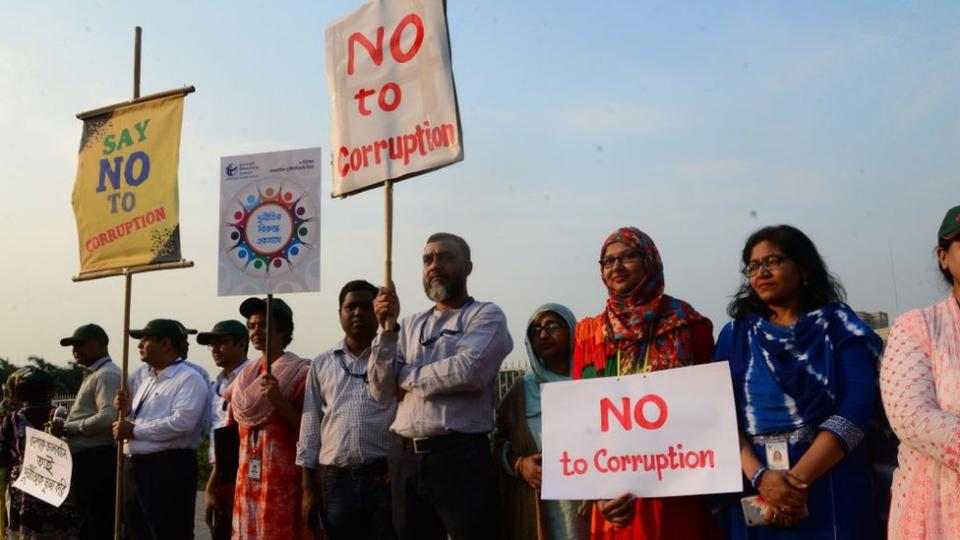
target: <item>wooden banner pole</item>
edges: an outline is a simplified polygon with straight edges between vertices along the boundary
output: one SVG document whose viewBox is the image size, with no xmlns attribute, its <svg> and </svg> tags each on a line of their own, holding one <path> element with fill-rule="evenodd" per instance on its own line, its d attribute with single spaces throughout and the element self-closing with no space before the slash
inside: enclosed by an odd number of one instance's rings
<svg viewBox="0 0 960 540">
<path fill-rule="evenodd" d="M 392 291 L 394 288 L 392 277 L 392 266 L 393 212 L 393 182 L 390 180 L 386 180 L 384 185 L 385 205 L 385 260 L 384 264 L 385 278 L 385 287 Z M 385 330 L 391 331 L 395 328 L 396 321 L 388 320 L 385 326 Z"/>
<path fill-rule="evenodd" d="M 273 295 L 268 292 L 266 300 L 265 325 L 265 341 L 264 346 L 265 370 L 267 375 L 271 375 L 271 365 L 273 360 L 271 357 L 271 348 L 273 345 L 271 337 L 273 321 L 272 312 Z"/>
<path fill-rule="evenodd" d="M 132 288 L 132 275 L 124 268 L 125 290 L 123 325 L 123 342 L 121 388 L 121 392 L 128 395 L 129 349 L 130 311 Z M 123 461 L 124 455 L 124 440 L 119 440 L 117 445 L 116 468 L 116 485 L 114 527 L 114 540 L 121 540 L 122 526 Z M 142 28 L 136 25 L 135 30 L 133 79 L 133 99 L 140 98 L 141 49 L 142 35 Z M 118 419 L 122 420 L 126 417 L 121 409 L 118 413 Z M 131 396 L 127 395 L 128 401 Z"/>
</svg>

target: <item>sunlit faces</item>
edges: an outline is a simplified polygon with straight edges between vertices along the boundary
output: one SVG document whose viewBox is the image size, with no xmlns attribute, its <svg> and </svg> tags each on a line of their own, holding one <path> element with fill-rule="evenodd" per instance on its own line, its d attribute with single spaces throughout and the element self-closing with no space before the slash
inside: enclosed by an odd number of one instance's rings
<svg viewBox="0 0 960 540">
<path fill-rule="evenodd" d="M 620 242 L 615 242 L 608 245 L 600 261 L 602 279 L 607 288 L 617 294 L 625 294 L 634 289 L 642 280 L 646 272 L 641 253 L 637 250 Z"/>
<path fill-rule="evenodd" d="M 769 305 L 788 306 L 796 302 L 799 297 L 800 290 L 806 277 L 805 272 L 777 246 L 767 241 L 761 241 L 752 248 L 748 267 L 752 266 L 756 267 L 756 271 L 749 276 L 750 284 L 757 295 L 763 302 Z"/>
<path fill-rule="evenodd" d="M 249 333 L 249 339 L 254 348 L 259 351 L 264 351 L 266 344 L 266 316 L 262 313 L 252 313 L 247 322 L 247 326 Z M 278 344 L 283 343 L 283 335 L 277 324 L 272 324 L 271 340 L 272 344 Z"/>
<path fill-rule="evenodd" d="M 246 343 L 241 339 L 228 335 L 211 336 L 209 346 L 214 363 L 221 368 L 235 364 L 242 360 L 246 353 Z"/>
<path fill-rule="evenodd" d="M 426 294 L 432 301 L 442 303 L 458 297 L 466 289 L 466 280 L 472 269 L 472 263 L 466 260 L 465 254 L 461 250 L 457 244 L 449 240 L 440 240 L 429 243 L 425 246 L 422 259 L 423 263 L 422 277 L 424 290 Z"/>
<path fill-rule="evenodd" d="M 345 333 L 352 339 L 363 342 L 373 338 L 377 334 L 378 323 L 373 308 L 374 293 L 368 291 L 352 291 L 347 293 L 339 310 L 340 323 Z"/>
<path fill-rule="evenodd" d="M 98 360 L 103 356 L 103 345 L 98 341 L 94 339 L 89 339 L 81 343 L 73 343 L 72 350 L 73 357 L 78 364 L 85 366 L 89 366 Z"/>
<path fill-rule="evenodd" d="M 156 336 L 145 335 L 139 340 L 138 347 L 142 362 L 153 365 L 157 362 L 161 361 L 163 352 L 166 346 L 170 346 L 170 339 Z"/>
<path fill-rule="evenodd" d="M 952 275 L 955 288 L 960 282 L 960 237 L 955 237 L 946 249 L 938 247 L 937 252 L 938 261 L 941 269 L 946 270 Z"/>
<path fill-rule="evenodd" d="M 562 366 L 568 369 L 568 362 L 570 355 L 570 330 L 565 320 L 554 312 L 547 311 L 540 314 L 535 317 L 529 329 L 529 335 L 534 352 L 553 371 L 555 366 Z M 566 375 L 569 373 L 557 373 L 561 375 Z"/>
</svg>

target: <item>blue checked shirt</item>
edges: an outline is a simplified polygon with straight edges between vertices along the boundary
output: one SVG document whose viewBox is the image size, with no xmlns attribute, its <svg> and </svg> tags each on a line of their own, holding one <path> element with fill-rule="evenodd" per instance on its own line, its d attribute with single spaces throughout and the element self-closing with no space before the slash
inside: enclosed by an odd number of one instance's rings
<svg viewBox="0 0 960 540">
<path fill-rule="evenodd" d="M 366 380 L 366 372 L 370 349 L 365 350 L 358 357 L 351 353 L 342 339 L 334 348 L 323 353 L 313 360 L 306 383 L 296 460 L 296 464 L 302 467 L 315 468 L 319 465 L 330 465 L 346 468 L 353 468 L 386 458 L 395 441 L 388 428 L 396 416 L 396 402 L 380 403 L 373 398 Z"/>
</svg>

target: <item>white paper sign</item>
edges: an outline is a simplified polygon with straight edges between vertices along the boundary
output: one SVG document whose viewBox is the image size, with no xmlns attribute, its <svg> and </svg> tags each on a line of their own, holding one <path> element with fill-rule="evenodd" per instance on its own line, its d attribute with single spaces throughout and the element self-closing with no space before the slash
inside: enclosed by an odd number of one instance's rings
<svg viewBox="0 0 960 540">
<path fill-rule="evenodd" d="M 223 157 L 221 163 L 219 238 L 219 263 L 218 296 L 305 292 L 320 291 L 320 205 L 322 152 L 320 147 L 296 150 Z"/>
<path fill-rule="evenodd" d="M 333 161 L 333 197 L 345 196 L 380 185 L 386 180 L 398 180 L 426 172 L 462 160 L 463 155 L 458 107 L 452 73 L 445 5 L 444 0 L 374 0 L 327 27 L 325 31 L 327 78 L 331 102 L 331 129 Z"/>
<path fill-rule="evenodd" d="M 545 384 L 542 389 L 543 479 L 543 499 L 577 500 L 614 498 L 628 492 L 640 497 L 660 497 L 740 491 L 742 486 L 737 423 L 729 367 L 725 361 L 618 378 L 611 377 Z"/>
<path fill-rule="evenodd" d="M 20 475 L 12 486 L 56 507 L 60 507 L 69 493 L 72 470 L 72 456 L 66 442 L 42 431 L 27 427 L 26 434 L 25 454 Z"/>
</svg>

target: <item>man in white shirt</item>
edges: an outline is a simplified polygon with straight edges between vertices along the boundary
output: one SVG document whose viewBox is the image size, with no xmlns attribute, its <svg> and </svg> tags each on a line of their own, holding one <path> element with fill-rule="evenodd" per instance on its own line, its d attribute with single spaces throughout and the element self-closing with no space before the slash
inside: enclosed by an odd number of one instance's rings
<svg viewBox="0 0 960 540">
<path fill-rule="evenodd" d="M 234 466 L 216 468 L 216 474 L 211 474 L 206 487 L 205 520 L 210 529 L 213 540 L 227 540 L 231 539 L 233 505 L 239 449 L 239 441 L 224 448 L 216 448 L 217 432 L 225 428 L 228 415 L 229 403 L 225 397 L 227 391 L 247 362 L 248 342 L 248 332 L 245 324 L 235 320 L 226 320 L 217 323 L 210 332 L 202 332 L 197 335 L 197 344 L 209 346 L 215 364 L 222 369 L 211 386 L 211 418 L 208 459 L 211 464 L 216 464 L 218 454 L 221 460 L 228 462 Z"/>
<path fill-rule="evenodd" d="M 127 539 L 136 540 L 193 539 L 197 473 L 196 450 L 203 433 L 203 420 L 209 400 L 209 387 L 198 372 L 184 365 L 179 353 L 178 343 L 185 338 L 182 324 L 171 319 L 154 319 L 141 330 L 130 330 L 130 337 L 140 340 L 138 348 L 143 362 L 151 367 L 145 377 L 132 383 L 128 391 L 118 394 L 117 402 L 125 416 L 113 426 L 115 439 L 126 440 L 123 493 L 123 518 Z"/>
</svg>

